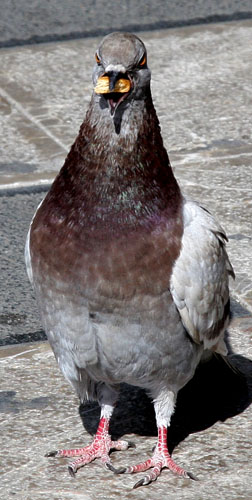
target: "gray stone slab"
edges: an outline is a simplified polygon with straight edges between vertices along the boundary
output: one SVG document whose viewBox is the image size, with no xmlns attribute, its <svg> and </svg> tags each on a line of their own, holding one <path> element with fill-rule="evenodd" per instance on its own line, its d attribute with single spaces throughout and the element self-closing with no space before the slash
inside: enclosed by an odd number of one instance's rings
<svg viewBox="0 0 252 500">
<path fill-rule="evenodd" d="M 142 0 L 128 0 L 119 4 L 109 0 L 74 0 L 70 2 L 66 0 L 49 0 L 42 2 L 35 0 L 1 0 L 0 46 L 4 46 L 35 42 L 66 39 L 80 37 L 102 35 L 108 32 L 119 30 L 134 30 L 158 29 L 181 25 L 252 17 L 252 7 L 251 0 L 207 0 L 194 2 L 170 0 L 157 0 L 153 2 Z"/>
<path fill-rule="evenodd" d="M 32 194 L 16 194 L 13 190 L 13 196 L 10 196 L 11 192 L 8 192 L 8 196 L 0 196 L 0 230 L 1 250 L 0 273 L 1 307 L 0 305 L 0 345 L 10 344 L 20 342 L 45 339 L 45 336 L 41 328 L 40 320 L 30 284 L 27 278 L 24 261 L 24 248 L 26 236 L 32 216 L 38 204 L 44 196 L 46 192 L 40 192 Z"/>
<path fill-rule="evenodd" d="M 45 498 L 60 500 L 68 498 L 85 500 L 129 498 L 155 500 L 166 497 L 168 491 L 170 499 L 205 500 L 221 498 L 250 500 L 252 494 L 251 479 L 251 410 L 248 406 L 251 399 L 251 364 L 244 355 L 234 359 L 246 377 L 243 382 L 224 366 L 216 364 L 202 366 L 194 379 L 180 394 L 169 434 L 174 459 L 199 476 L 200 482 L 178 478 L 165 469 L 157 482 L 148 487 L 132 490 L 133 485 L 142 475 L 116 475 L 102 468 L 98 460 L 80 470 L 74 480 L 68 475 L 66 459 L 44 458 L 45 454 L 53 449 L 82 446 L 90 442 L 89 432 L 95 432 L 99 416 L 96 406 L 89 404 L 81 407 L 81 419 L 78 414 L 78 400 L 60 373 L 52 353 L 47 343 L 24 344 L 0 349 L 0 374 L 1 380 L 0 403 L 0 420 L 2 440 L 0 454 L 2 466 L 0 473 L 1 479 L 0 498 L 4 500 L 16 497 L 22 500 L 41 500 Z M 152 405 L 142 391 L 124 386 L 111 426 L 111 433 L 135 442 L 136 449 L 114 453 L 112 459 L 116 467 L 134 464 L 149 456 L 156 440 L 156 432 Z M 247 381 L 249 390 L 243 384 Z M 237 331 L 231 334 L 236 338 Z"/>
</svg>

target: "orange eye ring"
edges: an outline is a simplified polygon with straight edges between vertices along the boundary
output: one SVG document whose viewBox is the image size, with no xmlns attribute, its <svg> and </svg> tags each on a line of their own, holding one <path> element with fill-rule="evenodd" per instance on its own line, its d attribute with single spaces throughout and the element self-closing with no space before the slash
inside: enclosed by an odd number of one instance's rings
<svg viewBox="0 0 252 500">
<path fill-rule="evenodd" d="M 95 59 L 98 65 L 99 63 L 100 65 L 101 60 L 96 52 L 95 57 Z"/>
<path fill-rule="evenodd" d="M 147 61 L 145 53 L 139 63 L 140 66 L 144 66 L 146 63 Z"/>
</svg>

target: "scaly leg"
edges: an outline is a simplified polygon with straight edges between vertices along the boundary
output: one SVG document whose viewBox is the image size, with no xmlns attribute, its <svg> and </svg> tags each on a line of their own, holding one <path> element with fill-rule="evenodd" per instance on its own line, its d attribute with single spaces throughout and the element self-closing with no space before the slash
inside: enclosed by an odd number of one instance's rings
<svg viewBox="0 0 252 500">
<path fill-rule="evenodd" d="M 134 473 L 146 471 L 150 471 L 146 475 L 135 484 L 134 489 L 142 485 L 146 485 L 157 479 L 163 468 L 167 468 L 178 475 L 196 480 L 197 478 L 176 464 L 171 457 L 168 450 L 167 441 L 167 428 L 170 423 L 170 419 L 174 409 L 175 403 L 175 392 L 164 389 L 159 391 L 157 396 L 154 400 L 154 404 L 158 431 L 158 442 L 152 457 L 144 462 L 125 468 L 123 472 L 120 468 L 119 472 Z"/>
<path fill-rule="evenodd" d="M 113 407 L 109 405 L 102 405 L 101 416 L 97 431 L 93 441 L 90 445 L 79 449 L 75 449 L 52 451 L 45 455 L 48 457 L 79 457 L 78 459 L 69 464 L 68 468 L 70 475 L 74 477 L 79 468 L 91 462 L 96 458 L 100 458 L 102 463 L 108 468 L 113 471 L 115 471 L 111 463 L 109 455 L 110 450 L 114 449 L 117 450 L 125 450 L 130 447 L 134 447 L 133 443 L 121 440 L 117 441 L 112 441 L 109 432 L 109 422 L 113 411 Z M 120 468 L 117 472 L 121 472 Z"/>
<path fill-rule="evenodd" d="M 171 457 L 168 450 L 167 443 L 167 428 L 163 426 L 158 427 L 158 442 L 152 457 L 144 462 L 140 463 L 136 465 L 127 467 L 125 471 L 126 473 L 130 473 L 141 472 L 148 470 L 149 472 L 141 479 L 134 485 L 134 488 L 144 485 L 146 485 L 157 479 L 161 472 L 162 468 L 168 468 L 173 472 L 184 477 L 196 480 L 198 479 L 189 472 L 186 471 L 175 463 Z"/>
</svg>

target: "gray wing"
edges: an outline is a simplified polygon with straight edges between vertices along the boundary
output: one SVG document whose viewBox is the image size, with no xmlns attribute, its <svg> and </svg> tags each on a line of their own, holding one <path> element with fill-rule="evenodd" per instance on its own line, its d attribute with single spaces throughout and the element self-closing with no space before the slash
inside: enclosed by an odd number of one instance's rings
<svg viewBox="0 0 252 500">
<path fill-rule="evenodd" d="M 225 233 L 219 224 L 209 212 L 194 202 L 185 199 L 183 211 L 184 223 L 181 252 L 173 268 L 171 279 L 171 294 L 178 309 L 185 328 L 196 343 L 203 343 L 205 349 L 211 349 L 223 355 L 228 354 L 224 340 L 224 333 L 229 321 L 229 274 L 234 278 L 234 273 L 226 252 L 225 244 L 227 240 Z"/>
<path fill-rule="evenodd" d="M 32 286 L 33 286 L 33 277 L 31 261 L 30 250 L 30 232 L 32 223 L 37 212 L 43 201 L 43 199 L 39 204 L 35 212 L 31 221 L 26 239 L 24 257 L 25 257 L 25 261 L 27 273 L 29 280 Z"/>
</svg>

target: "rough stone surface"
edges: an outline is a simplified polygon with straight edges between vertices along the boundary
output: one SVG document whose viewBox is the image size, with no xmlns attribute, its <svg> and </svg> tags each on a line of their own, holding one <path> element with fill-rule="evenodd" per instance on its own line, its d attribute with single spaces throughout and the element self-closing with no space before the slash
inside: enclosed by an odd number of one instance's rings
<svg viewBox="0 0 252 500">
<path fill-rule="evenodd" d="M 165 470 L 158 481 L 149 487 L 132 490 L 132 486 L 141 476 L 116 476 L 102 469 L 98 461 L 79 471 L 75 481 L 68 475 L 65 460 L 43 458 L 45 453 L 53 449 L 89 443 L 89 432 L 95 432 L 99 411 L 90 403 L 81 408 L 82 421 L 78 414 L 78 401 L 60 373 L 47 342 L 27 342 L 44 338 L 32 293 L 24 269 L 23 250 L 26 233 L 35 208 L 45 193 L 49 182 L 63 162 L 67 151 L 77 132 L 90 97 L 93 56 L 98 42 L 97 38 L 1 50 L 0 101 L 1 156 L 0 171 L 0 225 L 2 250 L 1 255 L 0 360 L 0 419 L 2 442 L 0 453 L 2 465 L 0 499 L 16 498 L 30 500 L 78 498 L 83 500 L 125 498 L 154 500 L 166 497 L 199 500 L 219 499 L 250 500 L 252 496 L 251 477 L 251 441 L 252 351 L 251 336 L 252 332 L 251 171 L 252 148 L 251 125 L 251 21 L 244 21 L 139 34 L 146 41 L 153 77 L 152 88 L 165 142 L 177 177 L 184 191 L 216 214 L 229 236 L 228 250 L 236 273 L 236 281 L 231 284 L 233 318 L 229 339 L 233 352 L 233 361 L 245 376 L 241 380 L 216 360 L 200 368 L 194 379 L 180 394 L 170 433 L 170 444 L 175 460 L 202 479 L 198 482 L 180 479 Z M 134 441 L 138 448 L 116 453 L 112 457 L 116 466 L 125 465 L 141 460 L 150 454 L 155 442 L 155 425 L 152 406 L 142 392 L 124 387 L 111 427 L 113 433 Z"/>
<path fill-rule="evenodd" d="M 250 500 L 252 495 L 251 480 L 251 430 L 250 426 L 251 410 L 247 407 L 251 399 L 251 363 L 244 356 L 234 359 L 247 377 L 243 383 L 228 369 L 221 365 L 203 366 L 192 382 L 180 392 L 176 411 L 169 434 L 174 459 L 199 477 L 199 482 L 179 478 L 164 470 L 157 482 L 148 487 L 132 490 L 133 485 L 142 475 L 116 475 L 104 469 L 97 460 L 79 471 L 74 481 L 67 472 L 67 460 L 43 457 L 51 450 L 69 447 L 78 447 L 88 443 L 91 439 L 87 432 L 94 432 L 98 419 L 98 409 L 90 403 L 81 409 L 84 431 L 78 413 L 78 401 L 56 366 L 55 360 L 46 342 L 4 347 L 0 351 L 0 371 L 1 381 L 0 404 L 0 420 L 2 432 L 2 442 L 0 453 L 2 466 L 0 498 L 4 500 L 12 498 L 31 500 L 77 498 L 83 500 L 130 498 L 156 500 L 166 497 L 168 490 L 170 499 L 205 500 L 222 498 L 235 500 L 242 499 Z M 149 456 L 156 440 L 153 408 L 143 394 L 124 386 L 122 396 L 115 413 L 111 427 L 112 433 L 135 442 L 137 448 L 112 454 L 115 467 L 129 465 Z M 250 380 L 250 393 L 246 388 L 245 382 Z"/>
</svg>

